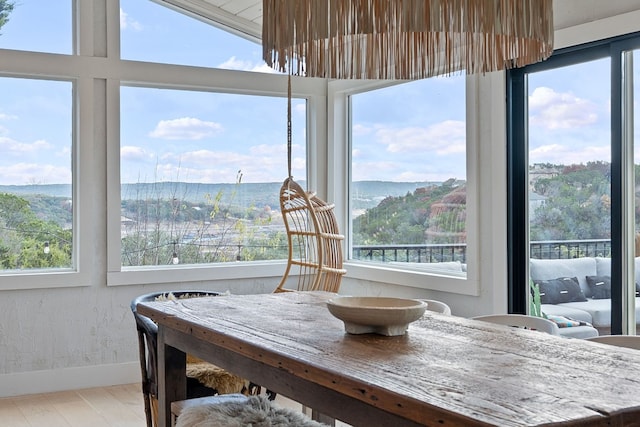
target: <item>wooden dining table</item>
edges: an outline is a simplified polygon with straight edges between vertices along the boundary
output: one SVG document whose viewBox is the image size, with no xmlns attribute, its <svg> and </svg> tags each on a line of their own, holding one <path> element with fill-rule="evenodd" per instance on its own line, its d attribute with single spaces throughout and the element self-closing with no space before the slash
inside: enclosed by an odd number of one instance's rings
<svg viewBox="0 0 640 427">
<path fill-rule="evenodd" d="M 417 321 L 410 324 L 406 334 L 399 336 L 368 334 L 354 335 L 346 333 L 342 322 L 329 313 L 325 303 L 336 294 L 320 292 L 290 292 L 281 294 L 233 295 L 138 304 L 138 312 L 158 323 L 159 427 L 170 426 L 170 402 L 186 398 L 185 353 L 192 354 L 334 418 L 357 426 L 640 426 L 640 351 L 498 325 L 459 317 L 427 312 Z"/>
</svg>

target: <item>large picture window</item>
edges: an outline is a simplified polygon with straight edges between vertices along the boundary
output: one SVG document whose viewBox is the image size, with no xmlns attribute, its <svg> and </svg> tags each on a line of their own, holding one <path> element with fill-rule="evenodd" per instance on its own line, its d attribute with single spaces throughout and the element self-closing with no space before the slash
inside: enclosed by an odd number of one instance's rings
<svg viewBox="0 0 640 427">
<path fill-rule="evenodd" d="M 351 95 L 351 174 L 350 197 L 352 259 L 365 262 L 383 263 L 393 266 L 463 276 L 466 271 L 466 194 L 467 190 L 466 167 L 465 80 L 463 76 L 415 81 Z"/>
<path fill-rule="evenodd" d="M 73 121 L 73 84 L 68 81 L 0 77 L 0 150 L 2 154 L 0 158 L 0 270 L 7 273 L 31 272 L 42 269 L 68 269 L 74 267 L 73 246 L 73 201 L 72 181 Z"/>
<path fill-rule="evenodd" d="M 121 194 L 121 260 L 123 268 L 153 265 L 199 264 L 282 259 L 288 258 L 286 232 L 279 209 L 279 189 L 286 175 L 287 160 L 285 115 L 287 110 L 287 98 L 123 86 L 121 90 L 121 136 L 120 159 Z M 306 180 L 306 100 L 293 99 L 293 175 Z"/>
</svg>

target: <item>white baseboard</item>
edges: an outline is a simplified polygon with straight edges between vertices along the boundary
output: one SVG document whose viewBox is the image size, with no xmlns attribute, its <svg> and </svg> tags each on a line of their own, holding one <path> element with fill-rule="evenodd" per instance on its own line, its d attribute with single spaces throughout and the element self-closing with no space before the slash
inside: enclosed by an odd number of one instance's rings
<svg viewBox="0 0 640 427">
<path fill-rule="evenodd" d="M 135 383 L 141 381 L 140 365 L 137 361 L 126 363 L 67 368 L 52 370 L 43 370 L 6 374 L 0 375 L 0 397 L 7 397 L 78 389 Z"/>
</svg>

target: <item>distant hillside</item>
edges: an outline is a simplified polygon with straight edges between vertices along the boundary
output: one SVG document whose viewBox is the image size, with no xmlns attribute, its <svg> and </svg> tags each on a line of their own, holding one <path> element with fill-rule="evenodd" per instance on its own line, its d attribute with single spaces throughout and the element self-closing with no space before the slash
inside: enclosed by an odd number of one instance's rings
<svg viewBox="0 0 640 427">
<path fill-rule="evenodd" d="M 0 185 L 0 193 L 6 193 L 18 195 L 42 195 L 58 197 L 64 197 L 71 198 L 71 184 L 52 184 L 50 185 Z"/>
<path fill-rule="evenodd" d="M 353 184 L 352 195 L 353 209 L 357 211 L 374 207 L 387 197 L 391 196 L 393 197 L 404 196 L 409 193 L 413 193 L 416 189 L 430 186 L 438 183 L 433 182 L 401 182 L 379 181 L 358 181 Z"/>
<path fill-rule="evenodd" d="M 186 202 L 199 203 L 204 202 L 208 196 L 215 198 L 219 191 L 222 195 L 221 202 L 226 205 L 233 199 L 233 204 L 244 206 L 251 204 L 258 206 L 268 205 L 274 207 L 279 206 L 279 193 L 282 183 L 274 183 L 210 184 L 175 182 L 164 182 L 162 183 L 140 184 L 123 184 L 121 188 L 121 199 L 126 200 L 163 199 L 168 200 L 175 198 Z"/>
<path fill-rule="evenodd" d="M 420 184 L 419 188 L 394 196 L 390 195 L 374 206 L 359 212 L 356 216 L 353 223 L 354 244 L 407 244 L 438 243 L 455 243 L 464 242 L 466 238 L 466 185 L 464 181 L 449 180 L 443 183 Z"/>
<path fill-rule="evenodd" d="M 175 198 L 192 203 L 199 203 L 204 201 L 206 195 L 215 196 L 221 190 L 223 204 L 233 197 L 235 204 L 246 205 L 245 201 L 250 201 L 257 206 L 268 205 L 274 207 L 279 205 L 279 192 L 282 182 L 261 183 L 223 184 L 209 184 L 174 182 L 161 182 L 159 183 L 149 183 L 123 184 L 121 188 L 121 195 L 123 200 L 163 199 L 167 200 Z M 353 191 L 354 209 L 365 209 L 377 206 L 387 196 L 402 196 L 434 183 L 420 182 L 359 181 L 353 184 Z M 41 195 L 71 198 L 71 184 L 52 184 L 50 185 L 0 185 L 0 193 L 7 193 L 19 195 Z M 306 182 L 298 181 L 305 188 Z"/>
</svg>

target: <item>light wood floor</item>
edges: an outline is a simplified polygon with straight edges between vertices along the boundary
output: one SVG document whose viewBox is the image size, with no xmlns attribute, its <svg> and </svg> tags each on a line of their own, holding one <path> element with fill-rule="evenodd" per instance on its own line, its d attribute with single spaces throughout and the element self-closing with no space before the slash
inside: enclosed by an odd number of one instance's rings
<svg viewBox="0 0 640 427">
<path fill-rule="evenodd" d="M 131 384 L 24 396 L 8 398 L 0 398 L 0 427 L 146 427 L 143 401 L 140 384 Z M 279 405 L 302 411 L 301 405 L 282 396 L 278 395 L 276 401 Z M 336 420 L 336 427 L 349 427 L 349 426 Z"/>
<path fill-rule="evenodd" d="M 0 426 L 15 427 L 146 427 L 144 408 L 140 384 L 133 384 L 33 395 L 23 396 L 12 398 L 0 398 Z"/>
</svg>

